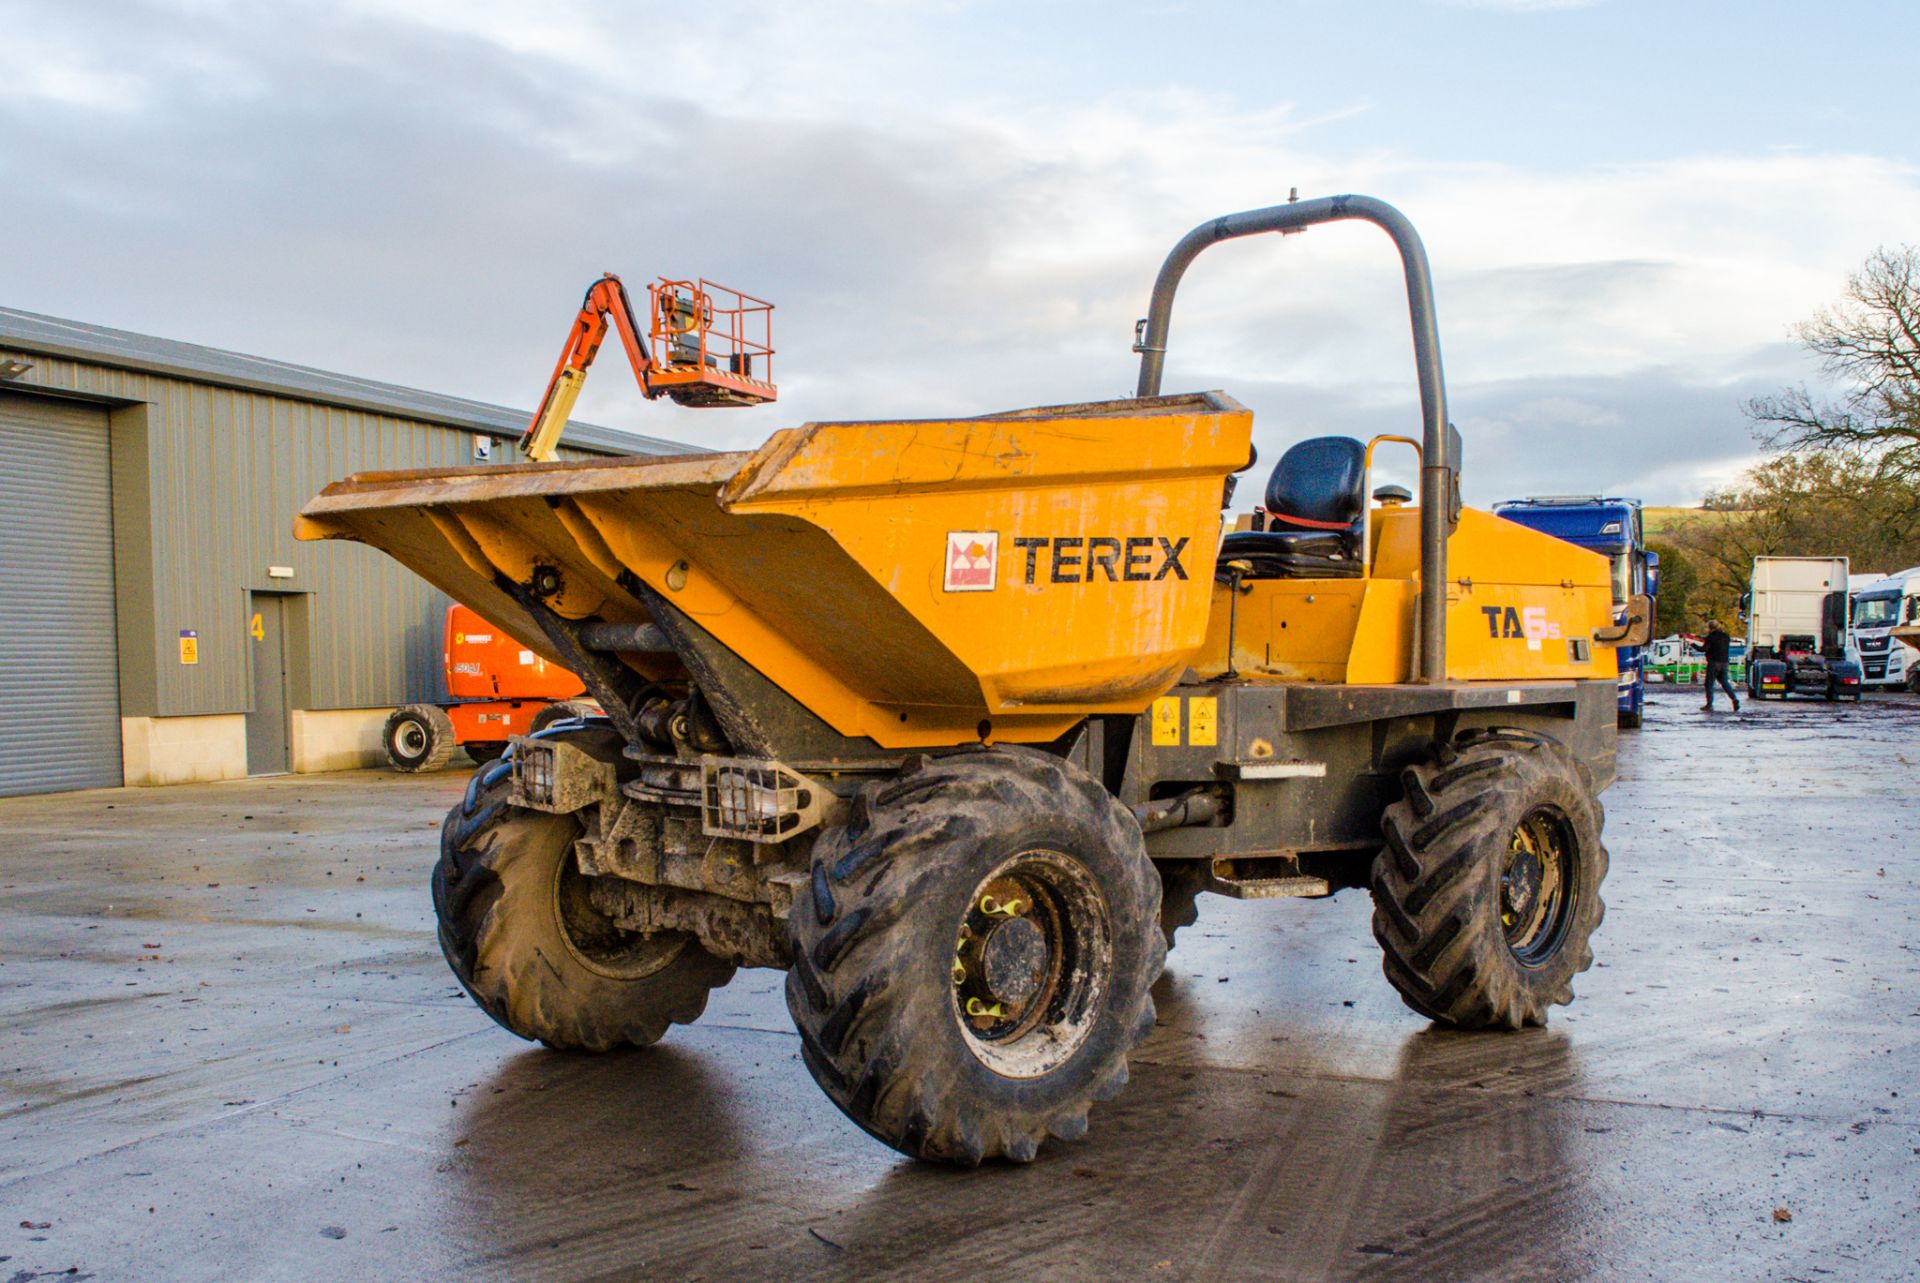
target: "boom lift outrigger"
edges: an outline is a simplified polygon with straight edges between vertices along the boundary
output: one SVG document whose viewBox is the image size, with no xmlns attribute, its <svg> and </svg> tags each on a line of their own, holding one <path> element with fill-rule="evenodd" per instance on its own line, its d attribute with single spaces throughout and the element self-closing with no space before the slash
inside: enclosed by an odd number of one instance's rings
<svg viewBox="0 0 1920 1283">
<path fill-rule="evenodd" d="M 663 394 L 681 404 L 704 407 L 753 405 L 777 399 L 771 377 L 770 303 L 709 282 L 662 279 L 648 286 L 651 335 L 666 355 L 657 362 L 636 319 L 626 289 L 618 277 L 608 272 L 589 286 L 535 416 L 518 444 L 524 456 L 539 463 L 555 459 L 558 441 L 611 324 L 620 337 L 643 396 L 652 401 Z"/>
</svg>

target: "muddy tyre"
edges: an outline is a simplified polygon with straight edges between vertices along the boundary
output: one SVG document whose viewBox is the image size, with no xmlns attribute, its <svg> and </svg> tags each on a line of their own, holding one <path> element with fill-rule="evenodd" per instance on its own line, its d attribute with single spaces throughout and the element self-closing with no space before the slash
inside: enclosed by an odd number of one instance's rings
<svg viewBox="0 0 1920 1283">
<path fill-rule="evenodd" d="M 511 761 L 503 759 L 479 769 L 443 824 L 440 858 L 431 878 L 441 949 L 456 977 L 478 1005 L 507 1030 L 555 1049 L 602 1051 L 624 1045 L 646 1046 L 658 1040 L 671 1024 L 691 1023 L 703 1012 L 710 991 L 730 980 L 735 969 L 680 932 L 646 935 L 625 931 L 595 910 L 572 853 L 581 828 L 578 819 L 509 806 Z M 560 734 L 605 760 L 619 760 L 619 737 L 610 731 L 589 729 Z"/>
<path fill-rule="evenodd" d="M 1172 950 L 1178 930 L 1196 924 L 1199 914 L 1198 901 L 1208 883 L 1206 862 L 1201 860 L 1165 860 L 1154 862 L 1161 878 L 1161 892 L 1160 925 L 1167 949 Z"/>
<path fill-rule="evenodd" d="M 1467 1029 L 1513 1029 L 1546 1023 L 1550 1006 L 1572 1002 L 1574 977 L 1593 963 L 1589 939 L 1605 915 L 1600 889 L 1609 864 L 1600 836 L 1603 812 L 1566 749 L 1536 736 L 1495 732 L 1471 736 L 1438 750 L 1431 761 L 1404 770 L 1405 799 L 1388 807 L 1382 819 L 1385 844 L 1372 869 L 1373 931 L 1383 950 L 1384 973 L 1411 1008 L 1435 1021 Z"/>
<path fill-rule="evenodd" d="M 436 705 L 413 704 L 397 708 L 388 718 L 383 727 L 382 742 L 391 765 L 402 772 L 415 773 L 437 770 L 447 765 L 458 745 L 455 729 L 446 711 Z"/>
<path fill-rule="evenodd" d="M 1084 1133 L 1091 1104 L 1114 1096 L 1128 1080 L 1127 1055 L 1154 1025 L 1150 987 L 1162 969 L 1166 949 L 1159 926 L 1160 886 L 1137 823 L 1095 780 L 1055 757 L 1027 748 L 998 748 L 916 759 L 899 775 L 864 788 L 844 825 L 823 832 L 812 854 L 809 884 L 795 897 L 790 926 L 794 960 L 785 989 L 808 1069 L 838 1107 L 875 1138 L 907 1155 L 971 1165 L 993 1158 L 1029 1162 L 1049 1135 L 1070 1140 Z"/>
</svg>

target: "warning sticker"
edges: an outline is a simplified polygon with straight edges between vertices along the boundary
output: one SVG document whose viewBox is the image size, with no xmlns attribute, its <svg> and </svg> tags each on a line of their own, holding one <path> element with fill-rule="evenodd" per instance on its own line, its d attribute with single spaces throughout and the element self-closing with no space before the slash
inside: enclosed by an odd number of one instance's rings
<svg viewBox="0 0 1920 1283">
<path fill-rule="evenodd" d="M 1195 747 L 1217 747 L 1217 697 L 1193 697 L 1188 700 L 1189 744 Z"/>
<path fill-rule="evenodd" d="M 944 589 L 948 592 L 990 591 L 996 588 L 998 533 L 991 531 L 948 532 L 946 543 Z"/>
<path fill-rule="evenodd" d="M 179 641 L 180 663 L 184 665 L 197 665 L 198 661 L 197 636 L 197 630 L 188 629 L 179 631 Z"/>
<path fill-rule="evenodd" d="M 1180 745 L 1181 719 L 1180 698 L 1176 696 L 1165 696 L 1154 701 L 1151 712 L 1151 742 L 1153 746 L 1171 747 Z"/>
</svg>

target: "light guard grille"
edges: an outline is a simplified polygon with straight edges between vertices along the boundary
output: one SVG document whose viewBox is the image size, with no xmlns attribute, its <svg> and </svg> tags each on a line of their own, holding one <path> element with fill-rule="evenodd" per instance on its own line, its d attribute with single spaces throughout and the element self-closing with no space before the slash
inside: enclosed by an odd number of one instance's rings
<svg viewBox="0 0 1920 1283">
<path fill-rule="evenodd" d="M 824 800 L 820 786 L 781 764 L 762 759 L 704 757 L 702 761 L 702 830 L 706 836 L 734 838 L 757 843 L 777 843 L 812 828 L 820 822 Z"/>
</svg>

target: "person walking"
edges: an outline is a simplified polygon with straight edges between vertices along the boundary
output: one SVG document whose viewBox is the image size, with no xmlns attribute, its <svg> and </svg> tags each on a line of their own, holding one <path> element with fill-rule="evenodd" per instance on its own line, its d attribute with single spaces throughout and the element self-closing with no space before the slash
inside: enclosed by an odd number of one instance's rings
<svg viewBox="0 0 1920 1283">
<path fill-rule="evenodd" d="M 1740 702 L 1729 680 L 1730 663 L 1729 658 L 1730 638 L 1717 620 L 1710 620 L 1704 642 L 1705 662 L 1705 711 L 1714 711 L 1714 686 L 1717 681 L 1731 702 L 1733 711 L 1739 712 Z"/>
</svg>

